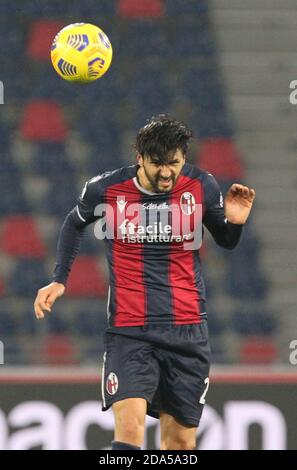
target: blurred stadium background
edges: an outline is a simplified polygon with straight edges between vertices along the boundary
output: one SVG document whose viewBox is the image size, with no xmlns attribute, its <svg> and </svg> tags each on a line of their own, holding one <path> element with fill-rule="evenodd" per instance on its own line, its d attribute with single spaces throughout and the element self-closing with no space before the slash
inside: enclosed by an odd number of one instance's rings
<svg viewBox="0 0 297 470">
<path fill-rule="evenodd" d="M 64 217 L 73 206 L 86 180 L 100 172 L 127 164 L 134 159 L 133 142 L 136 131 L 153 113 L 168 112 L 189 124 L 196 135 L 188 157 L 192 162 L 214 174 L 225 192 L 233 182 L 243 182 L 255 188 L 257 196 L 254 212 L 247 225 L 240 246 L 231 253 L 216 247 L 208 236 L 203 250 L 204 272 L 207 286 L 209 323 L 214 365 L 237 365 L 250 372 L 255 366 L 280 372 L 280 366 L 290 366 L 290 382 L 296 379 L 294 367 L 289 365 L 290 343 L 296 336 L 297 272 L 296 109 L 289 102 L 289 83 L 297 77 L 296 27 L 297 23 L 296 1 L 292 0 L 142 0 L 79 0 L 23 1 L 11 0 L 0 4 L 0 32 L 2 51 L 0 78 L 4 85 L 4 104 L 0 108 L 0 188 L 0 339 L 4 343 L 5 365 L 0 366 L 2 396 L 8 413 L 8 396 L 13 397 L 13 391 L 2 392 L 9 381 L 8 370 L 13 367 L 65 367 L 65 371 L 78 365 L 82 372 L 98 366 L 103 349 L 102 335 L 105 325 L 107 274 L 102 246 L 92 237 L 92 227 L 88 231 L 70 277 L 66 296 L 57 303 L 52 314 L 43 322 L 37 322 L 33 315 L 33 302 L 37 288 L 49 283 L 54 264 L 57 235 Z M 56 33 L 67 24 L 81 21 L 98 24 L 110 38 L 114 51 L 113 63 L 107 74 L 95 84 L 81 86 L 68 84 L 58 77 L 51 65 L 49 55 L 50 45 Z M 20 382 L 12 372 L 11 381 Z"/>
</svg>

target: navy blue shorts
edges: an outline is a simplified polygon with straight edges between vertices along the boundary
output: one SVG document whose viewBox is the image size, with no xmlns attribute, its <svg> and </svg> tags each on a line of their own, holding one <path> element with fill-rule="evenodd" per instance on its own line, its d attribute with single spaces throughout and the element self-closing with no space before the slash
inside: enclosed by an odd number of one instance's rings
<svg viewBox="0 0 297 470">
<path fill-rule="evenodd" d="M 120 400 L 134 397 L 147 399 L 148 405 L 147 415 L 159 418 L 160 411 L 169 414 L 182 424 L 192 426 L 198 426 L 202 412 L 209 383 L 209 372 L 210 350 L 208 336 L 207 319 L 198 324 L 182 325 L 154 325 L 139 327 L 128 327 L 114 328 L 105 333 L 105 350 L 102 374 L 102 409 L 106 410 L 114 403 Z"/>
</svg>

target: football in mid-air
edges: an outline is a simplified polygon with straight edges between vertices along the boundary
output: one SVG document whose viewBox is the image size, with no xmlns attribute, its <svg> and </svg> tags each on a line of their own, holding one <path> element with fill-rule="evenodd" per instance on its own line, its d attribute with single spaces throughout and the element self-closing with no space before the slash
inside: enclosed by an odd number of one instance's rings
<svg viewBox="0 0 297 470">
<path fill-rule="evenodd" d="M 94 25 L 86 23 L 75 23 L 65 27 L 55 36 L 51 49 L 51 59 L 55 70 L 65 80 L 78 83 L 88 83 L 96 80 L 106 73 L 112 61 L 112 46 L 106 34 L 98 27 Z"/>
</svg>

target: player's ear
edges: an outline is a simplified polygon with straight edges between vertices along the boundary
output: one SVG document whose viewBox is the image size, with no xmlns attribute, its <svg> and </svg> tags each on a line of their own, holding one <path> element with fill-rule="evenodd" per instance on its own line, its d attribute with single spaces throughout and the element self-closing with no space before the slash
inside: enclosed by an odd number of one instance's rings
<svg viewBox="0 0 297 470">
<path fill-rule="evenodd" d="M 137 152 L 136 157 L 138 163 L 141 168 L 143 165 L 143 158 L 141 154 Z"/>
</svg>

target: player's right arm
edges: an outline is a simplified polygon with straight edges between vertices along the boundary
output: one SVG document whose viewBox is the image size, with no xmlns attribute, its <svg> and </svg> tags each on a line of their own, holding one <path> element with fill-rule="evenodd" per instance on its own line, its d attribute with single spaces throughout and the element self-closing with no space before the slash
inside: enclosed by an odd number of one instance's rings
<svg viewBox="0 0 297 470">
<path fill-rule="evenodd" d="M 45 312 L 50 312 L 55 301 L 64 294 L 67 280 L 72 265 L 79 250 L 82 237 L 86 226 L 98 219 L 94 214 L 95 207 L 101 202 L 100 187 L 96 178 L 95 178 L 86 183 L 78 202 L 77 206 L 67 215 L 61 228 L 58 240 L 56 263 L 53 276 L 53 282 L 46 286 L 38 290 L 34 305 L 35 315 L 38 320 L 44 318 Z"/>
<path fill-rule="evenodd" d="M 35 315 L 37 319 L 44 319 L 44 312 L 51 312 L 51 308 L 57 298 L 61 297 L 64 293 L 65 289 L 65 285 L 57 282 L 53 282 L 48 285 L 38 290 L 36 298 L 34 303 L 34 307 Z"/>
</svg>

